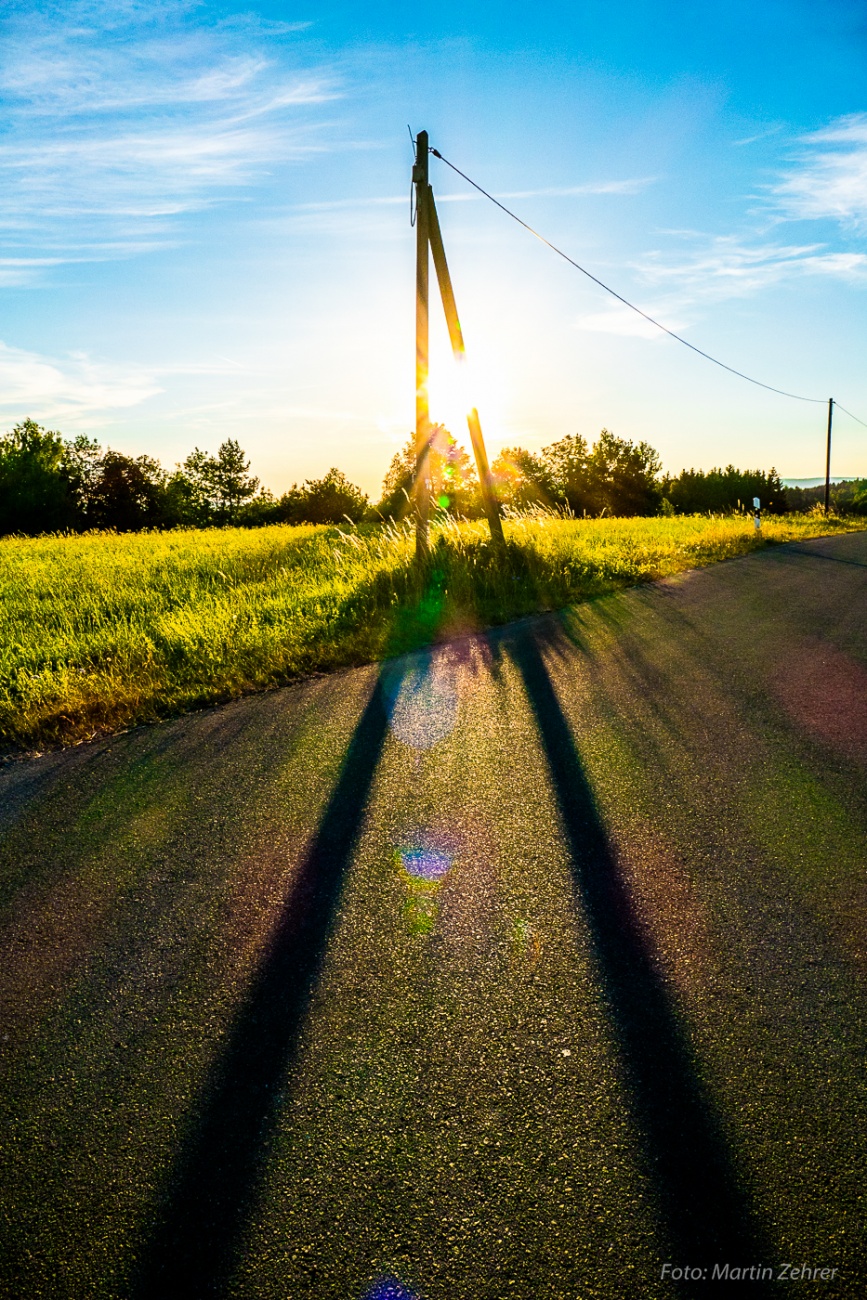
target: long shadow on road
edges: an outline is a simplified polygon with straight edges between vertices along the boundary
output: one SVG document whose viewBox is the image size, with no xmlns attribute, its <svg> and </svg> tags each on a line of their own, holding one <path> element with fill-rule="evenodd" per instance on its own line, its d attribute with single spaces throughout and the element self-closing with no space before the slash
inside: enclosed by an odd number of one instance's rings
<svg viewBox="0 0 867 1300">
<path fill-rule="evenodd" d="M 388 714 L 379 680 L 354 731 L 336 784 L 315 835 L 302 862 L 265 955 L 191 1120 L 130 1291 L 140 1300 L 173 1294 L 193 1298 L 223 1294 L 230 1278 L 252 1214 L 280 1107 L 278 1094 L 293 1063 L 303 1021 L 320 972 L 351 856 L 358 838 L 387 728 Z"/>
<path fill-rule="evenodd" d="M 710 1281 L 714 1264 L 737 1261 L 771 1265 L 773 1261 L 738 1181 L 719 1121 L 701 1083 L 692 1054 L 669 995 L 654 964 L 652 952 L 611 849 L 567 721 L 550 678 L 539 642 L 528 628 L 527 633 L 501 643 L 520 671 L 536 722 L 556 796 L 571 857 L 576 897 L 585 914 L 613 1029 L 631 1094 L 633 1113 L 656 1200 L 661 1227 L 670 1240 L 673 1264 L 706 1270 Z M 755 1281 L 750 1294 L 776 1295 L 774 1286 Z M 682 1283 L 690 1297 L 703 1289 L 699 1281 Z"/>
<path fill-rule="evenodd" d="M 819 551 L 808 549 L 805 545 L 794 543 L 788 545 L 782 552 L 782 556 L 777 552 L 774 558 L 788 558 L 787 551 L 797 556 L 801 556 L 838 563 L 861 568 L 867 568 L 867 562 L 829 554 L 825 551 Z"/>
</svg>

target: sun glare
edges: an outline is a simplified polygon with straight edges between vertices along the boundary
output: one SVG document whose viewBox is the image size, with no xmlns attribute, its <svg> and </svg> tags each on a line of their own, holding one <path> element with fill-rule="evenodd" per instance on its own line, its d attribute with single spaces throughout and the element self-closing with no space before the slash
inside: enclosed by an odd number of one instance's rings
<svg viewBox="0 0 867 1300">
<path fill-rule="evenodd" d="M 431 345 L 429 380 L 430 417 L 433 422 L 443 424 L 459 443 L 470 449 L 467 416 L 473 407 L 477 408 L 486 444 L 498 444 L 502 441 L 503 414 L 505 397 L 503 376 L 492 367 L 487 367 L 469 356 L 460 364 L 456 362 L 449 347 L 432 338 Z"/>
</svg>

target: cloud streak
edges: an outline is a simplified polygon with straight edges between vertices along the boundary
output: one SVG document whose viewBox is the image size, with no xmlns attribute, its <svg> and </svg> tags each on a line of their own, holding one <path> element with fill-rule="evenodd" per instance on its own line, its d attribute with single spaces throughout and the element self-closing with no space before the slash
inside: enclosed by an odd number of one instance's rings
<svg viewBox="0 0 867 1300">
<path fill-rule="evenodd" d="M 643 296 L 641 285 L 627 295 L 637 306 L 670 330 L 681 334 L 695 317 L 696 308 L 739 298 L 745 298 L 780 285 L 814 276 L 867 285 L 867 254 L 829 251 L 824 244 L 796 245 L 753 243 L 730 236 L 719 236 L 706 241 L 678 259 L 665 258 L 657 251 L 633 267 L 653 297 L 650 302 Z M 664 332 L 621 303 L 611 301 L 600 310 L 584 314 L 575 321 L 578 329 L 651 339 L 665 337 Z M 693 244 L 702 237 L 693 234 Z"/>
<path fill-rule="evenodd" d="M 654 182 L 655 177 L 596 181 L 574 186 L 541 188 L 520 191 L 498 192 L 492 196 L 499 200 L 514 199 L 528 199 L 538 197 L 568 197 L 592 195 L 635 195 Z M 406 193 L 398 195 L 358 197 L 318 202 L 310 202 L 294 205 L 294 211 L 326 211 L 365 206 L 407 206 L 408 198 Z M 436 204 L 455 202 L 481 202 L 485 197 L 477 192 L 440 193 L 435 191 Z"/>
<path fill-rule="evenodd" d="M 18 421 L 28 414 L 43 424 L 59 420 L 76 430 L 85 422 L 90 426 L 99 425 L 110 412 L 131 408 L 162 391 L 156 373 L 143 367 L 95 361 L 85 354 L 75 354 L 62 359 L 50 358 L 0 342 L 0 408 L 9 420 Z"/>
<path fill-rule="evenodd" d="M 740 235 L 708 236 L 697 231 L 666 231 L 668 235 L 683 241 L 680 256 L 654 251 L 632 265 L 640 284 L 629 296 L 650 315 L 675 332 L 683 332 L 696 308 L 754 295 L 773 288 L 812 279 L 835 280 L 854 285 L 867 285 L 867 254 L 832 246 L 825 242 L 796 243 L 772 242 L 755 231 Z M 782 221 L 830 219 L 845 227 L 861 229 L 867 225 L 867 114 L 855 114 L 837 119 L 824 128 L 801 138 L 802 150 L 772 192 L 777 215 Z M 584 314 L 576 323 L 582 329 L 648 338 L 665 336 L 642 318 L 622 305 L 610 302 L 600 311 Z M 647 285 L 651 302 L 641 291 Z"/>
<path fill-rule="evenodd" d="M 298 70 L 291 45 L 270 41 L 267 57 L 255 48 L 258 28 L 236 23 L 203 26 L 183 21 L 190 5 L 167 3 L 145 6 L 130 3 L 110 6 L 74 4 L 48 10 L 33 5 L 11 15 L 0 29 L 0 71 L 7 128 L 0 142 L 0 227 L 9 253 L 31 255 L 32 278 L 41 275 L 38 253 L 51 241 L 53 261 L 136 254 L 148 241 L 167 242 L 179 216 L 234 197 L 274 167 L 324 148 L 314 109 L 339 96 L 335 80 L 323 70 Z"/>
<path fill-rule="evenodd" d="M 713 302 L 748 296 L 769 287 L 805 277 L 829 277 L 851 282 L 867 282 L 867 254 L 829 251 L 824 244 L 789 245 L 751 242 L 732 236 L 717 236 L 686 257 L 676 260 L 664 260 L 660 253 L 651 254 L 638 267 L 643 279 L 652 285 L 666 287 L 684 302 Z"/>
<path fill-rule="evenodd" d="M 791 220 L 830 219 L 858 231 L 867 228 L 867 113 L 856 113 L 839 118 L 824 128 L 801 138 L 802 149 L 792 165 L 772 191 L 776 206 L 784 217 Z"/>
<path fill-rule="evenodd" d="M 55 358 L 0 342 L 0 414 L 10 425 L 30 415 L 45 426 L 57 421 L 67 430 L 97 429 L 112 422 L 118 412 L 127 411 L 157 396 L 175 394 L 176 404 L 162 414 L 168 421 L 183 419 L 190 428 L 230 425 L 255 410 L 258 417 L 290 422 L 299 420 L 362 425 L 371 423 L 368 415 L 347 409 L 313 404 L 300 405 L 270 383 L 268 372 L 221 355 L 209 361 L 193 361 L 147 366 L 96 359 L 83 351 Z M 176 380 L 202 376 L 219 376 L 224 383 L 218 401 L 177 401 Z"/>
<path fill-rule="evenodd" d="M 510 199 L 522 199 L 538 197 L 561 197 L 603 195 L 623 195 L 630 196 L 640 193 L 656 181 L 656 177 L 638 177 L 618 180 L 603 180 L 565 187 L 553 187 L 500 193 L 493 196 L 501 200 Z M 482 197 L 473 195 L 468 197 Z"/>
</svg>

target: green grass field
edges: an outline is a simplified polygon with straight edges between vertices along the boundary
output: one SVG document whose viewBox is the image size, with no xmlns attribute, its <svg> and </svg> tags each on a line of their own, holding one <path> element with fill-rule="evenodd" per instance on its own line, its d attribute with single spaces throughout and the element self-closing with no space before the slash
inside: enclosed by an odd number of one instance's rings
<svg viewBox="0 0 867 1300">
<path fill-rule="evenodd" d="M 802 515 L 768 518 L 758 536 L 749 517 L 574 520 L 546 518 L 507 522 L 508 555 L 500 562 L 492 555 L 484 523 L 436 525 L 432 563 L 426 572 L 414 565 L 411 529 L 367 525 L 358 529 L 314 526 L 4 539 L 0 543 L 0 595 L 4 631 L 0 662 L 0 735 L 8 748 L 34 748 L 77 741 L 269 687 L 302 675 L 367 662 L 446 638 L 742 554 L 763 545 L 864 528 L 863 521 Z"/>
</svg>

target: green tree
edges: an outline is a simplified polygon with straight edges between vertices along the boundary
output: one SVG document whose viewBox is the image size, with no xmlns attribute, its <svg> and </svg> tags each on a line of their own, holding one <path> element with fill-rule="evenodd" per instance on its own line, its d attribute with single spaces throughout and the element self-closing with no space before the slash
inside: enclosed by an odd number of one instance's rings
<svg viewBox="0 0 867 1300">
<path fill-rule="evenodd" d="M 588 444 L 581 435 L 575 434 L 567 437 L 543 449 L 539 458 L 546 474 L 550 492 L 556 502 L 567 505 L 574 514 L 596 513 L 597 509 L 590 482 Z"/>
<path fill-rule="evenodd" d="M 867 479 L 857 479 L 846 485 L 849 490 L 845 495 L 841 495 L 839 499 L 843 508 L 859 515 L 867 515 Z M 834 504 L 836 509 L 838 499 L 835 494 Z"/>
<path fill-rule="evenodd" d="M 652 515 L 658 512 L 662 496 L 660 477 L 662 465 L 659 455 L 645 440 L 637 443 L 617 437 L 604 428 L 588 457 L 588 482 L 591 505 L 594 513 L 628 516 Z"/>
<path fill-rule="evenodd" d="M 268 489 L 262 488 L 258 493 L 247 501 L 240 507 L 237 518 L 238 525 L 246 527 L 259 527 L 285 521 L 281 508 L 280 503 Z"/>
<path fill-rule="evenodd" d="M 162 521 L 166 475 L 159 462 L 144 454 L 134 459 L 109 449 L 99 460 L 97 472 L 89 486 L 86 520 L 88 524 L 100 528 L 132 531 L 155 526 Z"/>
<path fill-rule="evenodd" d="M 784 511 L 788 508 L 787 490 L 783 488 L 775 469 L 766 472 L 759 470 L 740 470 L 729 464 L 725 470 L 717 467 L 706 472 L 701 470 L 683 470 L 680 475 L 666 483 L 666 494 L 677 513 L 690 513 L 751 511 L 753 497 L 759 497 L 763 509 L 773 513 Z"/>
<path fill-rule="evenodd" d="M 528 509 L 537 506 L 550 506 L 556 502 L 550 471 L 540 457 L 520 447 L 503 449 L 491 464 L 491 471 L 496 495 L 503 505 L 517 509 Z"/>
<path fill-rule="evenodd" d="M 259 486 L 259 480 L 249 475 L 250 462 L 236 440 L 228 439 L 219 447 L 212 473 L 212 479 L 218 515 L 232 521 L 236 518 L 240 505 L 254 496 Z"/>
<path fill-rule="evenodd" d="M 661 462 L 657 452 L 645 441 L 635 443 L 618 437 L 606 429 L 602 429 L 592 449 L 581 435 L 572 435 L 544 448 L 539 458 L 548 476 L 548 489 L 555 501 L 567 505 L 574 514 L 635 516 L 657 514 L 662 497 Z"/>
<path fill-rule="evenodd" d="M 347 518 L 354 522 L 360 520 L 368 510 L 368 498 L 338 468 L 332 468 L 321 480 L 306 480 L 301 489 L 295 485 L 281 497 L 279 504 L 281 517 L 291 523 L 338 523 Z"/>
<path fill-rule="evenodd" d="M 76 501 L 68 478 L 64 470 L 65 445 L 60 433 L 45 429 L 28 417 L 0 439 L 0 533 L 20 533 L 35 534 L 75 527 L 77 520 Z"/>
<path fill-rule="evenodd" d="M 98 442 L 82 434 L 65 442 L 62 466 L 74 500 L 79 523 L 82 527 L 86 526 L 94 488 L 99 477 L 103 452 Z"/>
<path fill-rule="evenodd" d="M 190 514 L 197 516 L 196 522 L 234 523 L 237 519 L 241 506 L 255 495 L 260 481 L 248 474 L 250 463 L 236 439 L 229 439 L 220 445 L 216 458 L 197 448 L 188 456 L 180 470 L 184 483 L 173 476 L 171 493 L 176 505 L 184 502 Z"/>
<path fill-rule="evenodd" d="M 206 527 L 212 520 L 212 512 L 210 504 L 199 484 L 188 475 L 183 466 L 179 466 L 167 477 L 162 494 L 160 523 L 167 527 Z"/>
<path fill-rule="evenodd" d="M 474 516 L 480 513 L 478 481 L 473 464 L 467 452 L 442 425 L 432 425 L 430 447 L 427 463 L 427 473 L 435 506 L 452 514 Z M 416 467 L 415 436 L 411 435 L 404 447 L 393 457 L 383 483 L 382 495 L 377 511 L 389 518 L 400 517 L 408 512 Z"/>
</svg>

